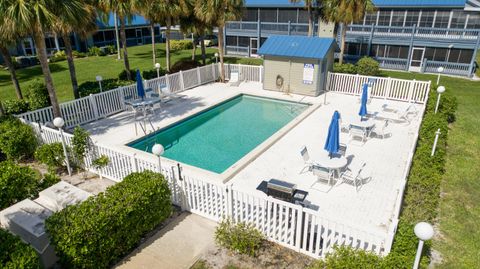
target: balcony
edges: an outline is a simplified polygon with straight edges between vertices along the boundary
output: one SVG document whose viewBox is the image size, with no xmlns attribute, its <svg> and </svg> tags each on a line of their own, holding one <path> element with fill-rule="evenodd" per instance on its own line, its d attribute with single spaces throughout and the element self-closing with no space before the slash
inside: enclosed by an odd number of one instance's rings
<svg viewBox="0 0 480 269">
<path fill-rule="evenodd" d="M 308 23 L 293 23 L 285 22 L 287 23 L 264 22 L 252 22 L 232 21 L 226 23 L 226 29 L 227 35 L 248 36 L 257 36 L 260 31 L 262 37 L 267 37 L 271 35 L 308 35 Z"/>
</svg>

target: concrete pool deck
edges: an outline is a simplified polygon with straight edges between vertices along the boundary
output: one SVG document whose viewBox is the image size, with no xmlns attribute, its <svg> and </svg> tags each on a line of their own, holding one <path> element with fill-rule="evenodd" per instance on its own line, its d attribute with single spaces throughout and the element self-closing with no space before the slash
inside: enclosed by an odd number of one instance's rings
<svg viewBox="0 0 480 269">
<path fill-rule="evenodd" d="M 347 156 L 352 155 L 354 159 L 366 162 L 366 172 L 372 178 L 357 192 L 351 184 L 336 185 L 332 188 L 320 183 L 314 184 L 317 178 L 310 172 L 299 174 L 304 164 L 300 154 L 301 146 L 306 145 L 313 160 L 322 151 L 331 117 L 334 111 L 338 110 L 344 119 L 356 117 L 359 109 L 358 97 L 336 93 L 328 93 L 325 105 L 323 95 L 316 97 L 307 97 L 262 90 L 262 83 L 243 83 L 238 87 L 230 87 L 224 84 L 216 83 L 204 85 L 181 93 L 185 97 L 164 105 L 151 119 L 155 130 L 160 129 L 203 110 L 226 99 L 242 93 L 287 100 L 296 102 L 300 101 L 314 104 L 316 108 L 292 126 L 256 156 L 249 159 L 237 174 L 233 175 L 227 184 L 233 184 L 233 188 L 261 196 L 266 194 L 256 189 L 262 181 L 275 178 L 296 184 L 298 188 L 309 192 L 307 199 L 313 209 L 320 211 L 327 218 L 338 221 L 339 225 L 349 225 L 353 227 L 361 227 L 366 231 L 376 234 L 385 234 L 394 224 L 398 199 L 404 184 L 404 177 L 409 165 L 409 155 L 415 145 L 415 138 L 421 122 L 420 116 L 424 108 L 423 105 L 415 105 L 419 114 L 410 124 L 400 123 L 391 123 L 389 127 L 390 137 L 383 139 L 371 138 L 363 145 L 348 141 L 348 135 L 341 133 L 341 142 L 347 144 Z M 154 160 L 154 155 L 125 146 L 129 142 L 145 136 L 142 132 L 135 134 L 134 122 L 131 114 L 124 112 L 83 126 L 92 133 L 92 139 L 104 145 L 108 145 L 126 153 Z M 184 165 L 184 173 L 192 176 L 219 182 L 223 181 L 219 175 L 208 171 Z M 380 111 L 383 104 L 405 109 L 409 103 L 378 99 L 374 99 L 368 107 L 371 112 Z M 172 166 L 177 164 L 162 158 L 162 166 Z"/>
</svg>

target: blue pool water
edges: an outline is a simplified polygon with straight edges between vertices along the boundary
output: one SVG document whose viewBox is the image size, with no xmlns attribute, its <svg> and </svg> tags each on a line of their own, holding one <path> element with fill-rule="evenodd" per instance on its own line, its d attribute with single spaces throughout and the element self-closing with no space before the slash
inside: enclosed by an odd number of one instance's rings
<svg viewBox="0 0 480 269">
<path fill-rule="evenodd" d="M 128 144 L 128 146 L 151 153 L 151 147 L 156 143 L 162 144 L 165 149 L 164 157 L 217 173 L 221 173 L 240 159 L 292 120 L 306 109 L 308 105 L 246 95 L 240 95 L 218 105 L 150 135 Z"/>
</svg>

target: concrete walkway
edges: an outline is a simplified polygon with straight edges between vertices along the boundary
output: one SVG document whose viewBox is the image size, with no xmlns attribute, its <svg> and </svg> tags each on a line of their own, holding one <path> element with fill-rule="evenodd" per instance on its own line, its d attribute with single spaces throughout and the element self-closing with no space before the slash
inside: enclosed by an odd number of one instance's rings
<svg viewBox="0 0 480 269">
<path fill-rule="evenodd" d="M 159 232 L 150 238 L 115 267 L 121 269 L 133 268 L 138 269 L 159 269 L 166 268 L 170 269 L 183 268 L 189 268 L 197 260 L 199 256 L 210 248 L 214 246 L 214 235 L 216 223 L 194 214 L 187 213 L 183 213 Z"/>
</svg>

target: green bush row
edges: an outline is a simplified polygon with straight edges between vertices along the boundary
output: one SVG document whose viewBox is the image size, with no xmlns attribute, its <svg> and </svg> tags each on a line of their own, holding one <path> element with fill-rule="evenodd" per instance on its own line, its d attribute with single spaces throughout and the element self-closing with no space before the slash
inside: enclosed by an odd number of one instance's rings
<svg viewBox="0 0 480 269">
<path fill-rule="evenodd" d="M 167 182 L 161 174 L 146 171 L 141 173 L 133 173 L 124 178 L 122 182 L 110 187 L 106 191 L 77 205 L 69 207 L 51 216 L 46 222 L 46 226 L 61 262 L 65 268 L 107 268 L 134 248 L 145 234 L 153 229 L 171 215 L 172 209 L 170 198 L 171 194 Z"/>
<path fill-rule="evenodd" d="M 226 248 L 230 250 L 235 251 L 242 254 L 246 254 L 251 256 L 255 256 L 262 244 L 264 237 L 262 233 L 253 226 L 255 225 L 251 224 L 242 222 L 236 224 L 229 219 L 225 219 L 220 223 L 216 229 L 215 236 L 215 240 L 217 244 Z"/>
<path fill-rule="evenodd" d="M 96 81 L 88 81 L 80 84 L 78 89 L 79 91 L 80 97 L 84 97 L 88 96 L 92 94 L 100 93 L 100 86 L 98 82 Z M 133 83 L 130 81 L 124 81 L 116 79 L 104 79 L 102 82 L 102 91 L 106 91 L 118 88 L 118 87 L 130 85 Z"/>
<path fill-rule="evenodd" d="M 352 74 L 357 74 L 369 76 L 378 76 L 381 74 L 379 64 L 377 61 L 370 57 L 362 57 L 355 65 L 350 63 L 341 64 L 337 63 L 334 64 L 334 72 Z"/>
<path fill-rule="evenodd" d="M 193 42 L 190 40 L 171 40 L 170 43 L 170 47 L 171 51 L 175 51 L 192 49 L 193 47 Z"/>
<path fill-rule="evenodd" d="M 18 237 L 9 233 L 9 232 L 0 228 L 0 268 L 9 269 L 38 269 L 42 268 L 39 257 L 35 251 L 32 247 L 25 243 Z"/>
<path fill-rule="evenodd" d="M 51 105 L 47 89 L 44 83 L 38 79 L 36 79 L 26 87 L 25 92 L 25 99 L 18 99 L 6 100 L 4 103 L 5 112 L 8 114 L 20 114 L 26 112 L 30 110 L 34 110 L 50 106 Z"/>
<path fill-rule="evenodd" d="M 435 86 L 430 90 L 430 94 L 423 120 L 420 128 L 418 141 L 404 196 L 404 200 L 399 223 L 391 252 L 384 259 L 371 253 L 346 247 L 338 247 L 334 253 L 328 255 L 324 261 L 318 261 L 311 268 L 412 268 L 415 257 L 418 240 L 413 231 L 416 223 L 423 221 L 433 223 L 437 215 L 440 191 L 440 185 L 444 169 L 447 144 L 448 124 L 455 120 L 455 113 L 457 106 L 456 98 L 449 93 L 443 94 L 438 113 L 434 115 L 434 108 L 436 100 Z M 435 136 L 435 132 L 439 127 L 441 131 L 437 146 L 435 155 L 431 157 L 431 150 Z M 423 255 L 420 266 L 425 269 L 429 263 L 429 255 Z M 425 252 L 428 253 L 430 248 L 430 242 L 426 242 Z"/>
</svg>

